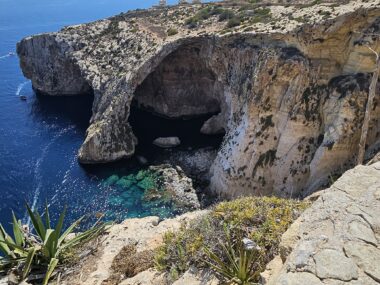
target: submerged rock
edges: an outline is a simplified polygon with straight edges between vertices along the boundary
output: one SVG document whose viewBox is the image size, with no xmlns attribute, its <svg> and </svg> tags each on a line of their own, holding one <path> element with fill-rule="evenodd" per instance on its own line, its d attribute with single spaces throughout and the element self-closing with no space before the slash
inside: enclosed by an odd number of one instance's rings
<svg viewBox="0 0 380 285">
<path fill-rule="evenodd" d="M 148 164 L 148 160 L 143 156 L 138 156 L 136 157 L 138 161 L 141 165 L 144 165 Z"/>
<path fill-rule="evenodd" d="M 175 169 L 169 165 L 161 165 L 159 166 L 152 166 L 148 168 L 153 171 L 159 175 L 161 179 L 161 186 L 165 192 L 169 194 L 173 198 L 174 202 L 179 208 L 192 209 L 200 209 L 200 204 L 194 188 L 193 187 L 192 179 L 186 176 L 182 169 L 178 165 Z"/>
<path fill-rule="evenodd" d="M 181 142 L 179 138 L 177 137 L 162 137 L 155 139 L 153 142 L 154 145 L 164 148 L 170 148 L 175 147 L 181 144 Z"/>
<path fill-rule="evenodd" d="M 120 177 L 113 175 L 106 180 L 106 184 L 110 186 L 112 185 L 119 186 L 119 188 L 115 188 L 115 192 L 109 197 L 108 202 L 110 205 L 117 208 L 121 216 L 132 216 L 137 208 L 151 215 L 156 215 L 162 218 L 166 218 L 183 212 L 200 208 L 200 204 L 192 183 L 191 179 L 187 177 L 180 167 L 173 168 L 169 165 L 160 165 L 158 166 L 151 166 L 145 170 L 140 170 L 138 173 Z"/>
</svg>

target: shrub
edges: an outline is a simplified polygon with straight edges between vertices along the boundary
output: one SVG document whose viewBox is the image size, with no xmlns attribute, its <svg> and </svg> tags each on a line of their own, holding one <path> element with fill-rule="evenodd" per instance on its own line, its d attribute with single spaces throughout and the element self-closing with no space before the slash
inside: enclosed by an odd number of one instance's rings
<svg viewBox="0 0 380 285">
<path fill-rule="evenodd" d="M 254 15 L 250 20 L 251 23 L 255 23 L 262 22 L 266 23 L 271 21 L 272 17 L 270 8 L 258 8 L 257 10 L 256 8 Z"/>
<path fill-rule="evenodd" d="M 177 34 L 178 32 L 178 30 L 174 28 L 169 28 L 167 31 L 168 36 L 172 36 Z"/>
<path fill-rule="evenodd" d="M 186 26 L 187 24 L 189 28 L 194 28 L 200 23 L 204 20 L 208 19 L 212 16 L 221 14 L 224 10 L 220 7 L 216 6 L 209 6 L 200 10 L 192 17 L 188 18 L 185 22 Z"/>
<path fill-rule="evenodd" d="M 125 245 L 122 249 L 114 259 L 111 266 L 112 273 L 110 278 L 107 279 L 104 283 L 108 285 L 115 284 L 119 284 L 123 278 L 129 278 L 134 276 L 141 272 L 153 267 L 154 263 L 153 262 L 154 253 L 152 250 L 148 250 L 137 252 L 136 245 Z"/>
<path fill-rule="evenodd" d="M 229 28 L 235 27 L 240 25 L 241 23 L 241 18 L 238 17 L 234 17 L 230 19 L 229 20 L 227 23 L 226 27 Z"/>
<path fill-rule="evenodd" d="M 194 16 L 189 18 L 185 21 L 185 24 L 189 27 L 187 28 L 191 28 L 191 29 L 196 27 L 200 21 L 200 19 L 198 17 Z"/>
<path fill-rule="evenodd" d="M 223 12 L 219 15 L 219 19 L 218 19 L 220 22 L 231 19 L 231 18 L 235 17 L 235 15 L 234 11 L 227 9 L 229 10 L 223 10 Z"/>
<path fill-rule="evenodd" d="M 155 251 L 155 266 L 158 270 L 181 274 L 192 265 L 199 267 L 211 267 L 215 269 L 215 265 L 222 265 L 231 266 L 231 261 L 227 253 L 232 250 L 236 253 L 237 259 L 245 257 L 249 262 L 250 273 L 246 280 L 258 281 L 260 273 L 268 262 L 278 253 L 278 247 L 281 236 L 306 207 L 307 203 L 294 200 L 290 200 L 273 197 L 249 197 L 221 203 L 214 207 L 211 212 L 187 225 L 183 225 L 179 231 L 175 233 L 169 232 L 164 235 L 164 244 Z M 257 245 L 258 250 L 251 259 L 241 247 L 242 241 L 247 238 Z M 221 279 L 230 279 L 222 274 Z M 214 261 L 216 257 L 220 262 Z"/>
</svg>

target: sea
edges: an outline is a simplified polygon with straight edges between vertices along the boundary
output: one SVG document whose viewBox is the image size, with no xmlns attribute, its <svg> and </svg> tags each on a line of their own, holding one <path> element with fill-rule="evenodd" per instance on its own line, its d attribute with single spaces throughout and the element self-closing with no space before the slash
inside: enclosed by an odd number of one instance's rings
<svg viewBox="0 0 380 285">
<path fill-rule="evenodd" d="M 77 162 L 77 152 L 84 139 L 91 115 L 92 96 L 51 97 L 39 95 L 35 93 L 29 80 L 23 76 L 16 53 L 16 43 L 25 37 L 40 33 L 58 31 L 64 26 L 89 22 L 121 13 L 132 9 L 147 8 L 158 3 L 153 0 L 0 0 L 0 223 L 9 230 L 13 210 L 18 219 L 25 223 L 29 222 L 25 208 L 25 202 L 39 212 L 48 204 L 53 221 L 67 205 L 67 224 L 84 215 L 91 221 L 104 214 L 106 220 L 119 221 L 126 218 L 157 215 L 164 219 L 178 213 L 167 203 L 148 203 L 143 199 L 144 189 L 134 184 L 119 182 L 147 167 L 131 161 L 124 161 L 107 165 L 83 166 Z M 168 1 L 171 5 L 175 1 Z"/>
</svg>

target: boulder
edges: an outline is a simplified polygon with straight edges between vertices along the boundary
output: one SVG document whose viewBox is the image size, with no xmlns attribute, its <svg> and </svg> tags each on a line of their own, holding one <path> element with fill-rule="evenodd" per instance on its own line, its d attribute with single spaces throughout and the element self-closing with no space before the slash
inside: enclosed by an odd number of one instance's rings
<svg viewBox="0 0 380 285">
<path fill-rule="evenodd" d="M 159 147 L 164 148 L 170 148 L 175 147 L 181 144 L 181 142 L 179 138 L 177 137 L 158 137 L 160 138 L 156 138 L 153 142 L 153 144 Z"/>
<path fill-rule="evenodd" d="M 211 135 L 221 134 L 225 133 L 225 124 L 222 116 L 219 114 L 220 115 L 215 115 L 213 116 L 204 123 L 200 131 L 202 134 Z"/>
</svg>

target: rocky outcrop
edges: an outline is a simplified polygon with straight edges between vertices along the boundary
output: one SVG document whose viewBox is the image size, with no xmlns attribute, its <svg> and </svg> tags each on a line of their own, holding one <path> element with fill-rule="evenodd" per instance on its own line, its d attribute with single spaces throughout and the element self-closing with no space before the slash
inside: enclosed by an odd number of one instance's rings
<svg viewBox="0 0 380 285">
<path fill-rule="evenodd" d="M 112 276 L 112 272 L 111 265 L 116 256 L 120 253 L 123 248 L 128 245 L 135 245 L 138 252 L 156 249 L 162 242 L 162 237 L 165 232 L 178 230 L 181 226 L 198 217 L 205 214 L 207 211 L 199 211 L 188 213 L 173 219 L 169 219 L 160 222 L 159 217 L 150 217 L 139 219 L 129 219 L 120 224 L 112 226 L 109 230 L 106 236 L 102 237 L 95 246 L 94 251 L 84 259 L 83 257 L 78 265 L 74 268 L 67 270 L 62 279 L 60 284 L 75 285 L 85 284 L 90 285 L 109 284 L 105 281 Z M 163 273 L 158 272 L 153 269 L 149 269 L 131 278 L 126 279 L 120 283 L 125 285 L 130 284 L 151 284 L 165 284 L 168 277 Z"/>
<path fill-rule="evenodd" d="M 267 265 L 266 271 L 261 274 L 263 281 L 259 284 L 272 285 L 338 285 L 342 284 L 355 285 L 370 285 L 380 284 L 380 273 L 378 265 L 380 261 L 380 222 L 378 218 L 380 211 L 380 162 L 367 166 L 360 166 L 348 171 L 328 189 L 315 193 L 307 198 L 313 202 L 290 227 L 281 238 L 279 255 Z M 152 267 L 131 277 L 125 277 L 115 283 L 107 283 L 114 273 L 111 267 L 115 259 L 125 246 L 132 245 L 136 246 L 137 253 L 152 250 L 162 244 L 164 232 L 175 231 L 208 213 L 207 211 L 195 211 L 175 218 L 162 221 L 157 217 L 149 217 L 138 219 L 129 219 L 120 224 L 111 226 L 106 235 L 91 243 L 94 247 L 90 254 L 80 253 L 86 256 L 73 268 L 67 269 L 61 279 L 61 284 L 85 284 L 160 285 L 166 284 L 181 285 L 216 285 L 221 283 L 208 268 L 199 269 L 192 267 L 176 280 L 172 280 L 170 274 L 158 271 Z"/>
<path fill-rule="evenodd" d="M 359 166 L 345 173 L 332 187 L 314 195 L 311 199 L 318 199 L 296 221 L 283 236 L 280 246 L 281 254 L 268 265 L 267 271 L 262 274 L 263 284 L 270 285 L 278 284 L 285 285 L 308 284 L 317 285 L 360 284 L 365 285 L 380 284 L 380 221 L 378 217 L 380 213 L 380 162 L 367 166 Z"/>
<path fill-rule="evenodd" d="M 369 45 L 375 50 L 380 51 L 379 37 L 370 36 L 379 32 L 380 12 L 378 0 L 348 2 L 340 5 L 270 6 L 270 13 L 259 7 L 240 11 L 238 7 L 219 4 L 237 13 L 243 13 L 245 22 L 236 28 L 226 29 L 226 22 L 218 22 L 218 15 L 210 12 L 200 24 L 190 24 L 185 20 L 206 6 L 199 5 L 159 8 L 122 14 L 112 18 L 83 25 L 67 27 L 59 32 L 40 35 L 23 39 L 18 45 L 21 67 L 36 89 L 51 95 L 81 93 L 90 86 L 94 94 L 93 114 L 86 138 L 79 152 L 79 160 L 84 163 L 96 163 L 113 161 L 133 155 L 137 141 L 128 122 L 131 100 L 155 113 L 173 118 L 200 115 L 206 113 L 218 113 L 217 119 L 205 123 L 203 132 L 226 131 L 224 141 L 211 168 L 211 190 L 228 197 L 244 194 L 274 194 L 282 196 L 307 195 L 328 181 L 329 177 L 350 168 L 357 151 L 370 77 L 375 61 L 371 51 L 364 46 Z M 380 101 L 376 98 L 371 118 L 367 152 L 368 156 L 376 152 L 380 145 Z M 175 29 L 177 33 L 167 33 L 168 28 Z"/>
<path fill-rule="evenodd" d="M 192 179 L 186 176 L 183 170 L 178 166 L 175 168 L 173 168 L 169 165 L 160 165 L 158 166 L 150 166 L 148 169 L 159 176 L 161 187 L 163 191 L 163 195 L 168 195 L 173 202 L 176 208 L 191 210 L 200 209 L 200 204 L 193 185 Z M 157 190 L 153 189 L 153 193 L 150 193 L 151 199 L 160 198 L 154 195 L 160 195 Z M 146 195 L 146 199 L 149 199 L 149 189 Z"/>
</svg>

